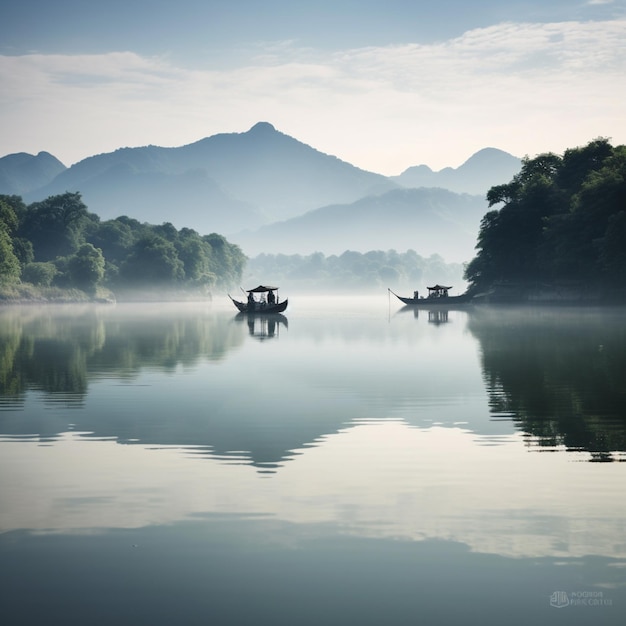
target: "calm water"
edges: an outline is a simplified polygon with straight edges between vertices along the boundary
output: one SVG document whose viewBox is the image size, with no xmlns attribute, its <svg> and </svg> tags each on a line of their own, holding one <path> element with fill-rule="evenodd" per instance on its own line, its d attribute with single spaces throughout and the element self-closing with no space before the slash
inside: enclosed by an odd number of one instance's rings
<svg viewBox="0 0 626 626">
<path fill-rule="evenodd" d="M 66 308 L 13 308 L 0 310 L 0 596 L 4 624 L 138 624 L 391 624 L 623 624 L 626 616 L 626 328 L 622 309 L 483 309 L 434 313 L 406 310 L 386 295 L 354 299 L 293 297 L 284 319 L 247 321 L 239 319 L 229 303 Z"/>
</svg>

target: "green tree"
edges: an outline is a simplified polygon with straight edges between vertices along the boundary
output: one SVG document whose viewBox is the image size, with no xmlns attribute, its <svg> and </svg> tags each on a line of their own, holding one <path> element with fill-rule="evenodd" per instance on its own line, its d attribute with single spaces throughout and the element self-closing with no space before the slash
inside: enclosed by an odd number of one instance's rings
<svg viewBox="0 0 626 626">
<path fill-rule="evenodd" d="M 120 268 L 120 276 L 127 283 L 135 284 L 158 285 L 178 283 L 184 279 L 184 267 L 178 256 L 173 244 L 158 236 L 143 237 L 134 245 L 130 254 Z"/>
<path fill-rule="evenodd" d="M 0 283 L 4 285 L 14 284 L 19 281 L 21 271 L 21 267 L 18 259 L 14 253 L 11 238 L 5 229 L 0 228 Z"/>
<path fill-rule="evenodd" d="M 205 241 L 200 236 L 196 231 L 184 227 L 179 233 L 177 239 L 176 247 L 179 258 L 183 262 L 186 280 L 191 281 L 199 285 L 210 286 L 215 282 L 216 276 L 212 267 L 212 247 Z"/>
<path fill-rule="evenodd" d="M 15 253 L 12 240 L 12 234 L 17 229 L 18 221 L 16 214 L 12 206 L 5 199 L 0 198 L 0 282 L 5 285 L 14 283 L 18 281 L 21 271 L 21 265 Z"/>
<path fill-rule="evenodd" d="M 56 266 L 50 262 L 33 262 L 28 264 L 24 267 L 21 278 L 25 282 L 30 283 L 36 286 L 40 286 L 49 287 L 53 282 L 58 272 Z"/>
<path fill-rule="evenodd" d="M 218 277 L 218 285 L 225 287 L 239 284 L 247 261 L 247 258 L 238 246 L 229 243 L 223 236 L 213 232 L 212 234 L 203 236 L 202 240 L 208 244 L 211 250 L 210 259 L 210 270 L 214 275 Z"/>
<path fill-rule="evenodd" d="M 62 195 L 52 196 L 43 201 L 29 205 L 20 222 L 17 235 L 32 242 L 36 261 L 52 261 L 59 256 L 68 256 L 74 254 L 84 241 L 84 233 L 90 221 L 98 220 L 95 216 L 89 214 L 86 205 L 82 202 L 80 193 L 68 193 Z"/>
<path fill-rule="evenodd" d="M 95 293 L 96 287 L 103 280 L 105 269 L 105 260 L 100 249 L 96 248 L 91 243 L 87 243 L 82 245 L 75 255 L 69 258 L 68 263 L 68 270 L 71 284 L 89 293 Z"/>
<path fill-rule="evenodd" d="M 621 235 L 619 220 L 613 222 L 613 217 L 626 206 L 626 146 L 613 147 L 601 137 L 583 147 L 566 150 L 562 158 L 549 152 L 534 159 L 524 159 L 521 170 L 510 183 L 492 187 L 487 194 L 488 206 L 503 205 L 486 213 L 481 223 L 477 244 L 477 255 L 466 267 L 465 276 L 474 291 L 487 288 L 497 281 L 526 283 L 576 281 L 582 285 L 588 281 L 611 283 L 611 274 L 618 273 L 619 256 L 615 243 Z M 605 240 L 611 234 L 611 243 Z"/>
<path fill-rule="evenodd" d="M 135 241 L 135 237 L 131 226 L 120 219 L 106 221 L 99 224 L 89 238 L 89 242 L 101 250 L 107 261 L 114 262 L 119 262 L 123 260 L 128 256 Z"/>
</svg>

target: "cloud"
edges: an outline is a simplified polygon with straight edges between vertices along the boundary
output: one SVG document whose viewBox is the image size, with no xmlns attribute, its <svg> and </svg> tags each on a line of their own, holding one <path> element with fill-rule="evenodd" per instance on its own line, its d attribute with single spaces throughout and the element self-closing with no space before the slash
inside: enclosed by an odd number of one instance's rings
<svg viewBox="0 0 626 626">
<path fill-rule="evenodd" d="M 260 119 L 270 121 L 281 131 L 369 170 L 392 174 L 413 164 L 457 165 L 478 149 L 490 144 L 521 156 L 548 150 L 558 151 L 603 135 L 626 141 L 626 123 L 624 116 L 626 57 L 623 51 L 626 20 L 603 22 L 532 24 L 506 23 L 466 32 L 460 37 L 432 45 L 412 44 L 351 49 L 329 54 L 295 47 L 292 42 L 277 42 L 237 67 L 191 69 L 175 65 L 165 57 L 143 57 L 130 51 L 81 56 L 35 55 L 0 57 L 0 79 L 4 87 L 0 99 L 0 152 L 48 150 L 69 164 L 86 156 L 126 145 L 181 145 L 215 133 L 244 131 Z"/>
</svg>

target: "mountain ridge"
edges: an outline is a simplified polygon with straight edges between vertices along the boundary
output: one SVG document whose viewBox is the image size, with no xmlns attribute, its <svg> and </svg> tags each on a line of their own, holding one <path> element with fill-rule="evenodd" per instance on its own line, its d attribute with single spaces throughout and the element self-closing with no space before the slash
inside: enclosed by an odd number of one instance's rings
<svg viewBox="0 0 626 626">
<path fill-rule="evenodd" d="M 434 172 L 426 165 L 414 166 L 395 178 L 365 171 L 332 155 L 328 155 L 275 129 L 269 122 L 259 122 L 243 133 L 219 133 L 179 147 L 121 147 L 114 151 L 88 157 L 67 168 L 58 160 L 56 170 L 49 170 L 45 184 L 35 187 L 43 179 L 33 176 L 30 189 L 20 192 L 27 204 L 53 195 L 79 191 L 89 210 L 105 220 L 125 215 L 149 223 L 171 222 L 176 228 L 189 227 L 203 234 L 219 231 L 249 255 L 264 247 L 285 253 L 294 250 L 295 242 L 319 252 L 331 253 L 340 244 L 345 249 L 363 250 L 366 245 L 376 249 L 400 248 L 412 239 L 430 250 L 450 250 L 452 241 L 457 241 L 457 251 L 473 248 L 481 215 L 488 209 L 484 197 L 489 187 L 509 181 L 521 160 L 495 148 L 484 148 L 458 167 Z M 7 193 L 6 178 L 16 171 L 16 156 L 0 157 L 0 193 Z M 337 244 L 331 234 L 341 229 L 341 243 Z M 468 229 L 466 212 L 472 215 L 472 226 Z M 400 193 L 422 188 L 430 192 Z M 44 157 L 19 157 L 26 162 Z M 461 196 L 476 196 L 471 202 Z"/>
<path fill-rule="evenodd" d="M 391 179 L 405 187 L 441 187 L 460 193 L 485 194 L 491 186 L 507 182 L 518 172 L 521 166 L 521 159 L 497 148 L 489 147 L 480 150 L 472 155 L 457 168 L 448 167 L 435 171 L 425 164 L 409 167 L 399 175 L 390 177 Z"/>
</svg>

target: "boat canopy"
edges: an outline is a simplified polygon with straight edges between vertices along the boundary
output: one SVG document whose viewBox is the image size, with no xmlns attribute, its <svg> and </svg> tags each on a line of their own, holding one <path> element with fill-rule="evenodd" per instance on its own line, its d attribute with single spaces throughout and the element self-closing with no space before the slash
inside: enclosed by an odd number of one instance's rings
<svg viewBox="0 0 626 626">
<path fill-rule="evenodd" d="M 278 290 L 278 287 L 260 285 L 254 288 L 255 289 L 246 290 L 249 294 L 250 292 L 254 293 L 263 293 L 271 291 L 275 291 Z"/>
<path fill-rule="evenodd" d="M 436 285 L 431 287 L 427 287 L 428 290 L 437 290 L 435 291 L 444 290 L 449 290 L 453 288 L 450 286 L 442 286 L 438 284 Z"/>
</svg>

